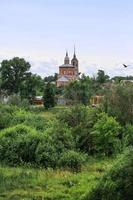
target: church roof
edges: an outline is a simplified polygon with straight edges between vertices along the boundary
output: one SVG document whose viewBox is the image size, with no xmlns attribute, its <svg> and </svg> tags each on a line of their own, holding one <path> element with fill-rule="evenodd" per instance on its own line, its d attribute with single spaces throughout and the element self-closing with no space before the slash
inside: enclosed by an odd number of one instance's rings
<svg viewBox="0 0 133 200">
<path fill-rule="evenodd" d="M 64 81 L 65 82 L 70 80 L 65 76 L 61 76 L 57 81 L 59 81 L 63 82 Z"/>
<path fill-rule="evenodd" d="M 64 64 L 59 67 L 69 68 L 69 67 L 73 68 L 75 67 L 71 64 Z"/>
</svg>

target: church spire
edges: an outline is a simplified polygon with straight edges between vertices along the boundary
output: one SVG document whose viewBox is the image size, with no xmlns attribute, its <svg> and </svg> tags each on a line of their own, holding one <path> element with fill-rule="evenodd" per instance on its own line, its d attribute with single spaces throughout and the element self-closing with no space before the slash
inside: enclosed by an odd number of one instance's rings
<svg viewBox="0 0 133 200">
<path fill-rule="evenodd" d="M 73 59 L 72 57 L 71 63 L 73 66 L 78 68 L 78 60 L 76 56 L 75 44 L 74 46 L 74 50 Z"/>
<path fill-rule="evenodd" d="M 76 54 L 75 45 L 74 46 L 74 58 L 76 58 Z"/>
<path fill-rule="evenodd" d="M 64 64 L 69 64 L 69 60 L 68 51 L 66 51 L 66 55 L 64 60 Z"/>
</svg>

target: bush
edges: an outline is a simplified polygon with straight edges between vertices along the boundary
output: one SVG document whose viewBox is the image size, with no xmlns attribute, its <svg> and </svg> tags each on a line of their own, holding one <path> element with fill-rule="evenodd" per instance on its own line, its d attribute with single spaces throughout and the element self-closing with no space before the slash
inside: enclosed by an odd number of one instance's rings
<svg viewBox="0 0 133 200">
<path fill-rule="evenodd" d="M 77 105 L 66 109 L 66 110 L 60 112 L 58 116 L 58 119 L 68 124 L 69 127 L 75 127 L 82 123 L 84 125 L 88 125 L 92 127 L 93 125 L 97 120 L 97 115 L 99 112 L 99 111 L 96 107 L 95 109 L 93 108 L 88 107 L 81 105 Z"/>
<path fill-rule="evenodd" d="M 129 124 L 127 124 L 124 128 L 124 132 L 123 137 L 126 148 L 128 146 L 133 146 L 133 125 Z"/>
<path fill-rule="evenodd" d="M 130 149 L 124 153 L 111 170 L 101 179 L 97 185 L 90 193 L 85 195 L 86 196 L 81 199 L 83 200 L 107 200 L 132 200 L 133 198 L 133 149 Z"/>
<path fill-rule="evenodd" d="M 13 106 L 3 105 L 5 104 L 0 104 L 0 130 L 6 128 L 10 126 L 10 124 L 13 114 L 16 110 L 17 108 Z"/>
<path fill-rule="evenodd" d="M 108 113 L 110 115 L 116 118 L 120 123 L 124 125 L 128 123 L 129 123 L 133 124 L 133 114 L 132 110 L 133 106 L 133 83 L 129 82 L 130 83 L 120 84 L 116 84 L 111 87 L 109 91 L 108 89 L 107 92 L 105 96 L 103 105 L 104 111 Z"/>
<path fill-rule="evenodd" d="M 84 106 L 79 105 L 69 108 L 63 112 L 62 112 L 58 115 L 58 119 L 64 123 L 67 123 L 69 127 L 70 128 L 72 129 L 72 133 L 76 142 L 76 147 L 82 151 L 86 152 L 87 153 L 92 153 L 93 144 L 92 141 L 92 137 L 90 133 L 92 132 L 92 128 L 96 122 L 98 118 L 99 109 L 95 108 L 91 108 Z"/>
<path fill-rule="evenodd" d="M 15 95 L 10 95 L 7 103 L 10 105 L 19 106 L 17 107 L 23 108 L 27 110 L 28 110 L 30 105 L 28 100 L 26 99 L 20 99 L 22 98 L 18 95 L 14 94 Z"/>
<path fill-rule="evenodd" d="M 9 127 L 11 119 L 12 119 L 12 115 L 8 113 L 2 113 L 0 110 L 0 130 L 5 128 Z"/>
<path fill-rule="evenodd" d="M 36 151 L 36 160 L 38 164 L 43 166 L 46 167 L 56 167 L 58 163 L 58 161 L 62 153 L 68 150 L 71 150 L 75 148 L 75 145 L 73 137 L 70 130 L 66 124 L 59 123 L 58 121 L 55 121 L 51 122 L 51 127 L 50 127 L 45 131 L 45 135 L 42 142 L 41 140 Z"/>
<path fill-rule="evenodd" d="M 101 113 L 100 115 L 99 113 L 99 118 L 97 122 L 95 124 L 93 128 L 93 130 L 91 134 L 93 139 L 94 145 L 94 149 L 95 153 L 101 154 L 109 156 L 113 154 L 119 152 L 117 151 L 121 150 L 121 142 L 119 138 L 121 127 L 117 121 L 113 117 L 109 117 L 106 113 Z"/>
<path fill-rule="evenodd" d="M 58 155 L 55 147 L 51 137 L 47 136 L 45 136 L 42 141 L 40 141 L 37 147 L 36 152 L 36 160 L 37 164 L 42 166 L 46 168 L 49 167 L 55 168 L 57 164 L 58 159 Z"/>
<path fill-rule="evenodd" d="M 63 123 L 62 123 L 59 121 L 54 121 L 52 122 L 50 123 L 52 124 L 48 124 L 52 126 L 48 128 L 45 132 L 45 134 L 52 138 L 52 142 L 55 148 L 58 155 L 59 155 L 63 152 L 67 150 L 73 149 L 75 148 L 75 144 L 74 139 L 72 135 L 71 130 L 68 126 L 67 124 Z"/>
<path fill-rule="evenodd" d="M 86 158 L 86 156 L 85 155 L 78 152 L 76 152 L 72 150 L 65 152 L 62 154 L 60 159 L 59 160 L 59 166 L 62 167 L 69 168 L 73 170 L 74 171 L 80 171 L 81 169 L 82 164 L 85 162 Z"/>
<path fill-rule="evenodd" d="M 44 116 L 40 115 L 38 115 L 32 114 L 23 110 L 19 110 L 21 111 L 15 113 L 12 119 L 11 124 L 11 125 L 15 125 L 22 124 L 22 123 L 26 125 L 27 126 L 29 126 L 36 129 L 36 130 L 43 131 L 47 128 L 47 123 L 48 121 L 46 120 Z"/>
<path fill-rule="evenodd" d="M 0 160 L 8 164 L 12 165 L 24 163 L 31 163 L 35 162 L 35 154 L 36 148 L 38 144 L 40 139 L 35 130 L 34 130 L 29 127 L 22 125 L 18 125 L 13 127 L 5 129 L 0 133 Z"/>
</svg>

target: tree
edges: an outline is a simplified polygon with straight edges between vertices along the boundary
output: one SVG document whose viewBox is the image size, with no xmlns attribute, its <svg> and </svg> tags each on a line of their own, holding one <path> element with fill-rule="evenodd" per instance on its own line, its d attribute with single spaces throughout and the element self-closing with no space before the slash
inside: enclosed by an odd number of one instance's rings
<svg viewBox="0 0 133 200">
<path fill-rule="evenodd" d="M 102 70 L 98 70 L 97 77 L 96 79 L 98 83 L 102 84 L 108 81 L 109 81 L 109 76 L 105 74 L 106 73 Z"/>
<path fill-rule="evenodd" d="M 66 99 L 67 99 L 73 104 L 77 103 L 81 103 L 85 105 L 87 105 L 88 104 L 90 99 L 92 95 L 92 83 L 90 78 L 85 76 L 84 74 L 80 80 L 78 80 L 71 82 L 67 87 L 66 85 L 65 91 L 65 95 Z"/>
<path fill-rule="evenodd" d="M 45 87 L 44 92 L 44 96 L 43 97 L 44 101 L 44 105 L 46 109 L 51 108 L 49 107 L 54 107 L 55 105 L 55 89 L 54 85 L 49 82 L 48 82 Z"/>
<path fill-rule="evenodd" d="M 55 74 L 50 76 L 44 77 L 44 82 L 55 82 L 57 80 L 58 76 L 58 74 L 56 72 Z"/>
<path fill-rule="evenodd" d="M 58 120 L 63 123 L 68 125 L 72 132 L 72 136 L 73 135 L 76 142 L 76 148 L 82 150 L 80 151 L 85 152 L 89 154 L 92 154 L 94 149 L 93 145 L 92 134 L 91 136 L 92 129 L 97 120 L 98 116 L 99 110 L 98 108 L 90 108 L 83 105 L 78 105 L 65 109 L 67 110 L 61 111 L 58 115 Z"/>
<path fill-rule="evenodd" d="M 121 143 L 119 139 L 119 138 L 121 127 L 117 121 L 113 117 L 109 117 L 106 113 L 101 113 L 99 114 L 99 118 L 97 121 L 94 125 L 92 133 L 91 133 L 93 138 L 94 144 L 94 150 L 97 153 L 109 156 L 109 155 L 113 155 L 111 154 L 115 153 L 121 149 Z"/>
<path fill-rule="evenodd" d="M 23 58 L 15 57 L 13 59 L 9 60 L 3 60 L 1 64 L 0 70 L 2 83 L 1 86 L 1 88 L 7 91 L 9 95 L 10 94 L 14 93 L 18 94 L 20 92 L 20 88 L 22 84 L 22 82 L 26 79 L 27 75 L 28 72 L 31 66 L 30 66 L 29 62 L 26 62 Z"/>
<path fill-rule="evenodd" d="M 25 80 L 21 86 L 20 91 L 21 96 L 25 98 L 28 98 L 33 97 L 37 95 L 43 95 L 44 86 L 44 82 L 42 78 L 38 75 L 30 73 L 28 73 L 27 76 L 26 80 Z"/>
<path fill-rule="evenodd" d="M 113 116 L 122 124 L 130 123 L 133 124 L 133 83 L 131 82 L 127 83 L 121 84 L 116 84 L 111 87 L 110 90 L 108 90 L 105 96 L 103 104 L 104 111 L 108 113 L 108 114 Z"/>
</svg>

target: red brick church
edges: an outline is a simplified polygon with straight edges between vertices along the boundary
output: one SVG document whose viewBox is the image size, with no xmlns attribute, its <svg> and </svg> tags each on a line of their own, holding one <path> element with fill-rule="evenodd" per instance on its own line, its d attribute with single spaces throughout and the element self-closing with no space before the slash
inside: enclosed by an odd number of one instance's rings
<svg viewBox="0 0 133 200">
<path fill-rule="evenodd" d="M 69 82 L 73 80 L 77 80 L 79 77 L 79 72 L 78 59 L 76 57 L 75 50 L 74 53 L 73 57 L 71 61 L 71 64 L 70 62 L 69 55 L 68 57 L 68 52 L 66 52 L 66 55 L 64 60 L 64 64 L 60 66 L 59 67 L 59 72 L 57 82 L 57 87 L 64 86 L 68 84 L 69 84 Z"/>
</svg>

